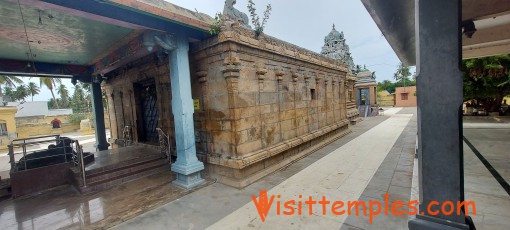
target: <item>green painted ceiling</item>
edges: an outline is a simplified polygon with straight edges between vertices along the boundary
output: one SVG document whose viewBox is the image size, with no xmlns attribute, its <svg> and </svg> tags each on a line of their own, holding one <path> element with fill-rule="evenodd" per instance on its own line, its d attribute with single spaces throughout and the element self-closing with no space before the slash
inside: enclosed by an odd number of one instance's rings
<svg viewBox="0 0 510 230">
<path fill-rule="evenodd" d="M 134 30 L 118 26 L 74 16 L 64 14 L 53 10 L 43 9 L 33 6 L 21 5 L 23 15 L 30 45 L 32 52 L 32 61 L 52 63 L 86 65 L 90 64 L 100 55 L 107 51 L 123 38 Z M 28 60 L 29 49 L 27 43 L 24 26 L 19 7 L 16 1 L 0 0 L 0 58 L 5 59 L 24 60 Z M 41 17 L 41 23 L 38 21 Z"/>
</svg>

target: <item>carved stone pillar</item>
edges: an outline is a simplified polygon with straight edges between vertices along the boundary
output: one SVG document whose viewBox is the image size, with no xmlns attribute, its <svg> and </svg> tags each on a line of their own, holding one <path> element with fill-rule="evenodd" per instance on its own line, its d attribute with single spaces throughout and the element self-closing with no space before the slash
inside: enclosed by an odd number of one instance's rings
<svg viewBox="0 0 510 230">
<path fill-rule="evenodd" d="M 278 114 L 279 122 L 280 136 L 281 140 L 283 140 L 283 136 L 282 127 L 281 122 L 282 124 L 281 115 L 281 111 L 282 97 L 281 99 L 282 90 L 283 86 L 282 85 L 283 77 L 285 74 L 282 68 L 279 69 L 275 70 L 276 80 L 277 80 L 278 104 Z"/>
<path fill-rule="evenodd" d="M 345 88 L 345 79 L 339 82 L 340 91 L 339 94 L 339 98 L 340 102 L 339 102 L 341 110 L 340 111 L 340 120 L 342 120 L 346 119 L 347 115 L 346 113 L 347 111 L 346 99 Z"/>
<path fill-rule="evenodd" d="M 310 80 L 311 76 L 307 74 L 305 74 L 304 77 L 306 88 L 305 94 L 308 100 L 309 97 L 311 100 L 310 89 Z"/>
<path fill-rule="evenodd" d="M 296 89 L 297 91 L 298 80 L 300 76 L 300 74 L 296 72 L 293 72 L 292 75 L 293 86 L 294 90 L 293 105 L 294 105 L 293 108 L 295 112 L 296 110 Z M 294 127 L 295 135 L 296 136 L 298 136 L 297 127 Z"/>
<path fill-rule="evenodd" d="M 331 124 L 331 123 L 328 117 L 328 113 L 330 110 L 330 101 L 328 99 L 328 87 L 330 79 L 330 77 L 329 76 L 325 76 L 324 80 L 325 90 L 325 100 L 326 122 L 327 125 Z"/>
<path fill-rule="evenodd" d="M 258 79 L 259 85 L 259 92 L 264 92 L 264 81 L 266 77 L 265 74 L 268 72 L 263 63 L 257 63 L 255 67 L 256 67 L 256 74 Z"/>
<path fill-rule="evenodd" d="M 134 96 L 133 89 L 129 89 L 127 94 L 130 102 L 129 105 L 130 111 L 130 116 L 131 118 L 129 124 L 132 128 L 133 126 L 133 140 L 138 140 L 138 131 L 137 133 L 138 128 L 137 127 L 138 125 L 136 121 L 137 117 L 136 116 L 136 111 L 134 101 Z M 158 118 L 158 124 L 161 124 L 161 119 L 159 115 Z M 158 108 L 158 111 L 161 111 L 161 108 Z"/>
<path fill-rule="evenodd" d="M 237 109 L 238 87 L 238 82 L 240 75 L 240 60 L 235 54 L 231 52 L 228 57 L 224 61 L 222 71 L 227 84 L 228 100 L 231 122 L 231 135 L 230 152 L 234 157 L 238 157 L 237 148 L 237 144 L 236 133 L 239 127 L 239 113 Z"/>
<path fill-rule="evenodd" d="M 296 72 L 292 72 L 292 78 L 294 89 L 294 109 L 295 109 L 296 93 L 297 86 L 298 80 L 300 76 L 300 74 Z"/>
<path fill-rule="evenodd" d="M 107 103 L 108 109 L 108 113 L 110 124 L 110 128 L 111 136 L 113 139 L 117 139 L 119 138 L 117 129 L 118 129 L 117 125 L 117 121 L 116 117 L 114 101 L 114 95 L 112 89 L 108 88 L 106 89 Z"/>
<path fill-rule="evenodd" d="M 333 110 L 333 114 L 334 122 L 332 123 L 337 123 L 339 120 L 337 114 L 338 113 L 337 110 L 339 110 L 339 106 L 338 104 L 339 98 L 336 96 L 338 95 L 337 92 L 338 80 L 336 76 L 332 78 L 332 93 L 333 97 L 332 99 L 333 107 L 332 105 Z"/>
<path fill-rule="evenodd" d="M 206 71 L 198 71 L 200 72 L 196 72 L 196 75 L 200 84 L 202 95 L 202 108 L 203 112 L 202 113 L 203 115 L 201 120 L 202 126 L 202 130 L 206 133 L 205 137 L 206 149 L 207 147 L 205 155 L 206 154 L 212 152 L 212 148 L 210 148 L 210 142 L 209 138 L 210 130 L 207 130 L 208 125 L 209 121 L 209 100 L 208 93 L 207 78 L 208 72 Z"/>
<path fill-rule="evenodd" d="M 322 73 L 318 73 L 316 76 L 315 80 L 316 82 L 316 92 L 317 98 L 316 103 L 315 114 L 317 125 L 318 123 L 317 128 L 322 128 L 321 124 L 320 126 L 320 121 L 319 117 L 320 113 L 319 109 L 320 107 L 319 105 L 324 102 L 321 101 L 326 98 L 321 96 L 322 91 L 320 89 L 320 81 L 324 78 Z"/>
<path fill-rule="evenodd" d="M 315 79 L 316 83 L 316 91 L 317 99 L 318 101 L 321 97 L 320 96 L 320 82 L 323 78 L 322 74 L 317 74 Z"/>
</svg>

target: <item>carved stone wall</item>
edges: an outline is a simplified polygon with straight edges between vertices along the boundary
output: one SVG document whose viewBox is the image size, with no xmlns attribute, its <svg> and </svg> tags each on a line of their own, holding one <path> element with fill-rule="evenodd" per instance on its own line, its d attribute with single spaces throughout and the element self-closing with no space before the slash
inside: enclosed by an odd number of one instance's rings
<svg viewBox="0 0 510 230">
<path fill-rule="evenodd" d="M 206 171 L 223 183 L 240 188 L 254 182 L 264 176 L 290 164 L 345 135 L 350 132 L 348 127 L 350 106 L 355 104 L 348 99 L 349 92 L 353 92 L 354 82 L 346 75 L 348 71 L 347 66 L 341 62 L 265 35 L 256 38 L 253 32 L 234 23 L 227 22 L 218 36 L 192 45 L 190 52 L 190 60 L 192 91 L 192 99 L 198 99 L 199 109 L 195 110 L 194 119 L 197 154 L 200 160 L 206 162 Z M 157 92 L 159 117 L 159 127 L 169 134 L 174 143 L 173 115 L 171 109 L 171 93 L 168 60 L 158 60 L 155 55 L 150 55 L 127 65 L 109 74 L 103 87 L 107 95 L 113 138 L 121 138 L 124 125 L 133 125 L 133 138 L 137 141 L 140 102 L 136 100 L 134 83 L 154 80 Z"/>
<path fill-rule="evenodd" d="M 111 126 L 111 134 L 113 139 L 122 139 L 122 131 L 124 127 L 128 125 L 132 127 L 134 141 L 138 142 L 139 133 L 138 132 L 142 117 L 141 102 L 137 100 L 134 85 L 136 83 L 141 83 L 150 81 L 154 81 L 156 88 L 158 116 L 158 127 L 170 135 L 172 140 L 174 139 L 173 117 L 171 107 L 171 92 L 168 63 L 168 60 L 158 60 L 155 55 L 150 55 L 129 64 L 107 75 L 108 79 L 102 85 L 107 97 L 107 107 L 109 114 Z"/>
<path fill-rule="evenodd" d="M 202 110 L 195 113 L 196 129 L 199 127 L 201 142 L 205 142 L 207 166 L 208 172 L 220 182 L 236 187 L 243 187 L 266 175 L 299 159 L 348 133 L 347 104 L 347 66 L 342 63 L 265 35 L 256 39 L 252 31 L 242 28 L 236 23 L 227 22 L 218 36 L 193 45 L 190 57 L 194 98 L 200 98 Z"/>
<path fill-rule="evenodd" d="M 357 102 L 357 90 L 355 86 L 356 81 L 355 77 L 349 74 L 345 83 L 345 87 L 347 88 L 346 96 L 347 100 L 346 106 L 347 112 L 347 116 L 351 123 L 354 124 L 359 121 L 360 121 L 359 115 L 359 111 L 356 106 Z"/>
</svg>

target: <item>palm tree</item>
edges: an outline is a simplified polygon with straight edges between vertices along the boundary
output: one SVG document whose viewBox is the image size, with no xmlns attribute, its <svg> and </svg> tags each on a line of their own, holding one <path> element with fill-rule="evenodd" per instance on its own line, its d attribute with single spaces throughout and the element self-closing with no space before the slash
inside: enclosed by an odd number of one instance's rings
<svg viewBox="0 0 510 230">
<path fill-rule="evenodd" d="M 67 99 L 69 95 L 69 91 L 67 90 L 66 86 L 62 84 L 63 85 L 60 85 L 57 89 L 57 93 L 60 95 L 61 99 L 62 100 Z"/>
<path fill-rule="evenodd" d="M 55 87 L 57 87 L 57 84 L 62 84 L 62 83 L 60 78 L 53 78 L 45 77 L 41 77 L 40 80 L 40 86 L 45 86 L 49 89 L 56 104 L 57 109 L 59 109 L 59 106 L 55 96 L 54 91 Z"/>
<path fill-rule="evenodd" d="M 17 86 L 15 91 L 14 92 L 15 100 L 20 101 L 25 101 L 24 99 L 29 96 L 29 93 L 26 86 L 24 85 L 21 85 Z"/>
<path fill-rule="evenodd" d="M 57 92 L 60 96 L 61 105 L 64 109 L 65 108 L 68 106 L 69 96 L 69 92 L 67 88 L 64 84 L 62 84 L 57 88 Z"/>
<path fill-rule="evenodd" d="M 12 88 L 16 86 L 16 84 L 22 84 L 23 82 L 20 78 L 13 76 L 0 76 L 0 92 L 0 96 L 3 96 L 2 88 L 1 86 L 4 85 L 7 87 Z"/>
<path fill-rule="evenodd" d="M 33 102 L 33 98 L 35 94 L 36 95 L 39 94 L 40 90 L 38 86 L 34 82 L 30 82 L 27 87 L 28 92 L 31 97 L 31 98 Z"/>
</svg>

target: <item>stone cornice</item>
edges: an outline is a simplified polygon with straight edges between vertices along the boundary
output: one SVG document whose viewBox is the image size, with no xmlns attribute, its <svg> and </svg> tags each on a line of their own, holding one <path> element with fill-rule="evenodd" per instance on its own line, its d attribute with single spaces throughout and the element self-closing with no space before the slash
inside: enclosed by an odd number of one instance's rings
<svg viewBox="0 0 510 230">
<path fill-rule="evenodd" d="M 227 21 L 222 27 L 222 31 L 218 36 L 205 40 L 194 46 L 192 51 L 195 52 L 226 42 L 232 42 L 257 49 L 260 49 L 275 54 L 288 57 L 309 63 L 329 68 L 335 70 L 345 72 L 345 73 L 350 72 L 347 65 L 340 61 L 328 58 L 322 55 L 270 36 L 263 34 L 256 38 L 254 31 L 248 29 L 241 26 L 236 22 Z"/>
<path fill-rule="evenodd" d="M 365 87 L 372 86 L 377 86 L 377 83 L 358 83 L 360 84 L 355 84 L 355 87 L 363 87 L 367 86 Z"/>
</svg>

